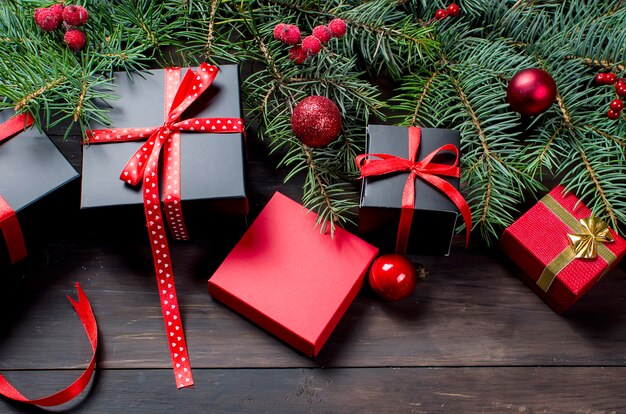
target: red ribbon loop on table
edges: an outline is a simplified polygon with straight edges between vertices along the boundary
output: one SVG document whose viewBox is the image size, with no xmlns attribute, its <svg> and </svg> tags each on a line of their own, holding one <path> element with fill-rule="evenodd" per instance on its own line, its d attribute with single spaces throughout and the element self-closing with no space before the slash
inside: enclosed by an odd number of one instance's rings
<svg viewBox="0 0 626 414">
<path fill-rule="evenodd" d="M 88 385 L 95 369 L 96 355 L 98 344 L 98 332 L 96 320 L 88 298 L 78 283 L 76 283 L 78 301 L 73 300 L 68 294 L 68 299 L 74 308 L 84 328 L 91 345 L 93 353 L 90 362 L 87 367 L 74 383 L 62 390 L 54 394 L 47 397 L 36 399 L 29 399 L 25 397 L 15 388 L 0 374 L 0 394 L 10 399 L 21 402 L 39 406 L 48 407 L 61 405 L 77 397 Z"/>
<path fill-rule="evenodd" d="M 472 226 L 471 212 L 467 203 L 458 190 L 448 182 L 438 176 L 460 177 L 459 158 L 459 149 L 452 144 L 446 144 L 433 151 L 420 161 L 416 161 L 421 138 L 421 129 L 417 127 L 408 127 L 408 158 L 403 158 L 387 154 L 363 154 L 356 157 L 356 164 L 361 173 L 360 178 L 403 172 L 409 172 L 402 196 L 402 207 L 396 242 L 396 252 L 404 254 L 406 252 L 413 215 L 415 202 L 415 181 L 418 177 L 441 191 L 457 206 L 463 217 L 466 227 L 466 246 L 469 242 L 469 237 Z M 452 165 L 432 163 L 433 158 L 440 153 L 449 151 L 455 154 L 455 161 Z"/>
<path fill-rule="evenodd" d="M 28 256 L 23 235 L 16 213 L 0 194 L 0 228 L 5 240 L 11 261 L 14 264 Z M 4 123 L 0 124 L 0 142 L 9 139 L 33 124 L 34 119 L 27 113 L 14 116 Z"/>
<path fill-rule="evenodd" d="M 180 120 L 181 114 L 207 90 L 217 75 L 219 68 L 203 63 L 195 73 L 190 69 L 180 81 L 181 68 L 166 68 L 165 73 L 165 97 L 164 104 L 165 120 L 162 126 L 147 128 L 123 128 L 87 131 L 87 137 L 90 144 L 147 140 L 132 157 L 121 172 L 120 179 L 131 185 L 142 184 L 145 215 L 149 234 L 166 332 L 177 388 L 183 388 L 194 385 L 187 347 L 179 310 L 169 249 L 160 208 L 159 165 L 163 153 L 163 170 L 166 176 L 164 181 L 164 209 L 173 237 L 178 240 L 188 238 L 182 217 L 180 182 L 180 131 L 192 131 L 204 133 L 244 133 L 243 119 L 237 118 L 196 118 Z"/>
</svg>

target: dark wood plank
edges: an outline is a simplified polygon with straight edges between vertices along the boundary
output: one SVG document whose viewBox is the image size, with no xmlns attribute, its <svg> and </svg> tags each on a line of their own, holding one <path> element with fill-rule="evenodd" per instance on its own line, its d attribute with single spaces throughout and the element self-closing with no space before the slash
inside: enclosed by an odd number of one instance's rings
<svg viewBox="0 0 626 414">
<path fill-rule="evenodd" d="M 421 258 L 430 270 L 430 277 L 419 286 L 412 297 L 404 302 L 386 303 L 376 299 L 366 288 L 361 292 L 333 334 L 319 357 L 313 360 L 303 356 L 210 298 L 207 293 L 207 279 L 219 261 L 210 258 L 217 250 L 204 242 L 174 243 L 173 251 L 178 289 L 192 360 L 194 367 L 288 367 L 542 365 L 623 365 L 626 346 L 626 273 L 619 267 L 607 276 L 565 316 L 558 316 L 509 270 L 510 263 L 495 254 L 457 248 L 449 258 Z M 100 325 L 101 339 L 100 368 L 167 368 L 168 360 L 158 299 L 147 247 L 135 242 L 112 245 L 48 245 L 37 265 L 9 279 L 3 292 L 13 300 L 0 303 L 0 310 L 6 318 L 0 324 L 0 369 L 72 368 L 88 361 L 89 349 L 78 321 L 64 296 L 72 291 L 74 279 L 80 281 L 92 301 Z M 75 348 L 79 354 L 67 351 Z"/>
<path fill-rule="evenodd" d="M 165 370 L 100 370 L 88 394 L 66 405 L 66 412 L 95 413 L 101 414 L 173 412 L 196 413 L 214 412 L 221 413 L 340 413 L 344 412 L 359 413 L 500 413 L 507 412 L 530 413 L 616 413 L 626 411 L 626 400 L 620 398 L 626 385 L 626 368 L 456 368 L 431 369 L 423 368 L 368 368 L 311 370 L 305 369 L 223 370 L 195 370 L 196 389 L 174 390 L 170 371 Z M 59 382 L 69 381 L 76 372 L 47 371 L 11 373 L 10 380 L 32 390 L 52 392 Z M 0 412 L 43 412 L 35 408 L 0 400 Z"/>
</svg>

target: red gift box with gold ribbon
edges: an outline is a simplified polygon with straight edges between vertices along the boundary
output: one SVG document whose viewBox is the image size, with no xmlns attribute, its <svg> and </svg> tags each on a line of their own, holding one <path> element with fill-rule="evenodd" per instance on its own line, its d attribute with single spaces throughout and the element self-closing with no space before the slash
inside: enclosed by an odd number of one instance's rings
<svg viewBox="0 0 626 414">
<path fill-rule="evenodd" d="M 504 231 L 500 241 L 502 249 L 524 272 L 524 281 L 557 312 L 561 313 L 568 309 L 621 260 L 626 252 L 626 241 L 599 219 L 593 216 L 591 210 L 573 194 L 565 191 L 564 186 L 557 186 L 515 222 Z"/>
</svg>

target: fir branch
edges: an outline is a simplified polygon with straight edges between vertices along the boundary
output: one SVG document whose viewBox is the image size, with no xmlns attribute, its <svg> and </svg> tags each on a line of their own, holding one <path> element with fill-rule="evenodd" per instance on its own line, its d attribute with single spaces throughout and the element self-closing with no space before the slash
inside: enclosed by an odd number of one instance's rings
<svg viewBox="0 0 626 414">
<path fill-rule="evenodd" d="M 204 48 L 205 50 L 205 56 L 209 57 L 211 53 L 212 47 L 213 42 L 215 38 L 214 34 L 215 18 L 218 6 L 221 0 L 212 0 L 211 3 L 209 15 L 208 19 L 208 23 L 206 39 L 206 43 Z"/>
<path fill-rule="evenodd" d="M 569 55 L 565 57 L 565 60 L 579 60 L 586 65 L 597 68 L 601 68 L 607 70 L 611 70 L 615 69 L 619 72 L 623 72 L 626 68 L 625 64 L 619 64 L 611 61 L 594 59 L 573 55 Z"/>
<path fill-rule="evenodd" d="M 413 111 L 413 115 L 410 121 L 410 125 L 413 126 L 417 125 L 418 114 L 419 114 L 421 108 L 424 103 L 425 98 L 429 91 L 429 90 L 439 73 L 435 70 L 425 83 L 423 90 L 420 95 L 415 106 L 415 110 Z"/>
<path fill-rule="evenodd" d="M 611 203 L 608 199 L 602 184 L 599 179 L 585 152 L 582 148 L 579 148 L 578 151 L 581 159 L 587 172 L 595 187 L 597 193 L 600 197 L 604 206 L 604 209 L 610 218 L 613 227 L 616 228 L 618 225 L 618 221 L 613 209 Z"/>
<path fill-rule="evenodd" d="M 20 111 L 31 101 L 39 97 L 47 92 L 52 89 L 60 85 L 68 79 L 62 76 L 58 78 L 47 83 L 43 86 L 22 98 L 22 99 L 15 104 L 14 108 L 16 112 Z"/>
</svg>

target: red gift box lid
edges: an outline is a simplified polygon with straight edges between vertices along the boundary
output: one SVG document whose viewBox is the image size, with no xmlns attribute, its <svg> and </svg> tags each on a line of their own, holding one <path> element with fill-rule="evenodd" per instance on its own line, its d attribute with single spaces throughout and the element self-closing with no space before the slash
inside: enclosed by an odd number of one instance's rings
<svg viewBox="0 0 626 414">
<path fill-rule="evenodd" d="M 319 226 L 315 226 L 316 214 L 306 211 L 301 205 L 279 193 L 276 193 L 209 281 L 209 292 L 213 297 L 290 344 L 297 349 L 310 356 L 316 356 L 362 286 L 363 278 L 371 262 L 377 255 L 378 249 L 339 227 L 333 235 L 320 233 Z"/>
</svg>

